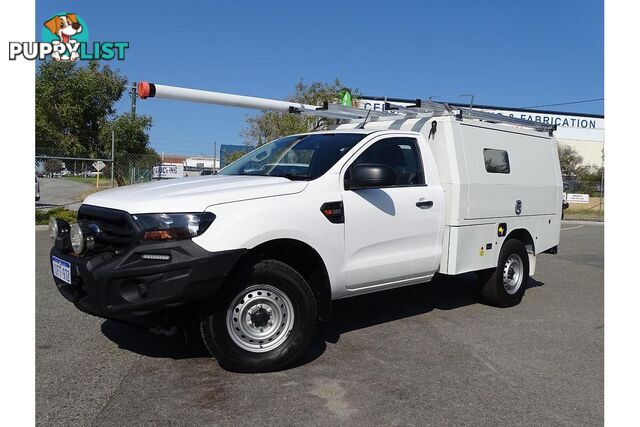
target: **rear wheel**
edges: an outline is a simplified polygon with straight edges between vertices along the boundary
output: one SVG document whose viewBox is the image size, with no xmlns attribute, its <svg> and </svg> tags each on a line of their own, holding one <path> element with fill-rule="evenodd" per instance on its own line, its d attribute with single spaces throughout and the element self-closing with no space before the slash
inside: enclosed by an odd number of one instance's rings
<svg viewBox="0 0 640 427">
<path fill-rule="evenodd" d="M 201 324 L 202 337 L 210 352 L 215 356 L 222 367 L 229 370 L 244 372 L 261 372 L 277 370 L 287 367 L 301 356 L 314 332 L 317 324 L 317 306 L 312 290 L 306 281 L 296 270 L 278 260 L 263 260 L 245 269 L 230 279 L 213 314 L 204 320 Z"/>
<path fill-rule="evenodd" d="M 525 292 L 529 276 L 529 261 L 527 252 L 523 243 L 516 239 L 509 239 L 503 245 L 499 257 L 496 269 L 483 272 L 479 275 L 481 282 L 481 295 L 484 302 L 490 305 L 501 307 L 507 307 L 519 304 Z"/>
</svg>

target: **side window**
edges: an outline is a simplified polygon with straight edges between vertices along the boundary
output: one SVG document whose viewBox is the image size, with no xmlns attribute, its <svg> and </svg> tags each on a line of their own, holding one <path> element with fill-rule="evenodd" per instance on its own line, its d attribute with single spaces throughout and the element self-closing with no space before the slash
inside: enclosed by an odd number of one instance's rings
<svg viewBox="0 0 640 427">
<path fill-rule="evenodd" d="M 484 156 L 485 168 L 487 172 L 491 173 L 495 173 L 510 174 L 510 166 L 508 152 L 504 150 L 486 148 L 483 150 Z"/>
<path fill-rule="evenodd" d="M 364 163 L 385 164 L 393 168 L 395 175 L 395 186 L 425 185 L 425 180 L 421 160 L 416 139 L 399 137 L 385 139 L 377 142 L 368 148 L 354 161 L 353 165 Z"/>
</svg>

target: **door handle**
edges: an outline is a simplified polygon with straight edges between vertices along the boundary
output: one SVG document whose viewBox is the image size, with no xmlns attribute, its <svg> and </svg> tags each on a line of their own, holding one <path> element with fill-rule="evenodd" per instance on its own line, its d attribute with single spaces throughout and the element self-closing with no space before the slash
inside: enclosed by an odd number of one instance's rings
<svg viewBox="0 0 640 427">
<path fill-rule="evenodd" d="M 427 209 L 432 207 L 433 205 L 433 201 L 418 201 L 417 203 L 416 201 L 416 206 L 422 209 Z"/>
</svg>

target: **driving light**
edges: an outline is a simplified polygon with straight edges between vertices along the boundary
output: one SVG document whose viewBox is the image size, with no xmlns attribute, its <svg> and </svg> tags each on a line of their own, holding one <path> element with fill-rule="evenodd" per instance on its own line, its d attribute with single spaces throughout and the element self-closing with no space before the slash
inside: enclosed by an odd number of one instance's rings
<svg viewBox="0 0 640 427">
<path fill-rule="evenodd" d="M 49 221 L 48 228 L 49 226 L 49 235 L 52 239 L 56 239 L 58 237 L 59 233 L 59 229 L 57 221 L 55 217 L 51 217 Z"/>
<path fill-rule="evenodd" d="M 166 214 L 149 214 L 133 215 L 134 219 L 142 231 L 142 240 L 174 240 L 192 238 L 201 235 L 211 224 L 215 218 L 215 215 L 209 212 L 204 212 L 200 213 Z"/>
<path fill-rule="evenodd" d="M 48 224 L 49 231 L 49 235 L 54 241 L 58 237 L 65 233 L 69 232 L 70 226 L 68 222 L 62 219 L 51 217 Z"/>
<path fill-rule="evenodd" d="M 84 235 L 82 230 L 78 223 L 74 223 L 76 224 L 71 225 L 70 232 L 70 238 L 73 251 L 78 254 L 82 254 L 85 249 L 85 244 Z"/>
</svg>

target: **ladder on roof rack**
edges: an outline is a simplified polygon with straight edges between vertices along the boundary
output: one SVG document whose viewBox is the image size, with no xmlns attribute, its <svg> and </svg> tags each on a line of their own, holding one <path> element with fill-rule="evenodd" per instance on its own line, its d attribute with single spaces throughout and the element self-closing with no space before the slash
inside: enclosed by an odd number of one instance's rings
<svg viewBox="0 0 640 427">
<path fill-rule="evenodd" d="M 387 102 L 383 111 L 379 111 L 355 107 L 348 107 L 325 102 L 322 107 L 311 105 L 271 99 L 254 97 L 154 84 L 146 82 L 138 82 L 138 93 L 141 99 L 154 97 L 177 100 L 223 105 L 308 115 L 327 118 L 345 120 L 352 122 L 389 121 L 406 120 L 416 118 L 428 118 L 440 116 L 454 116 L 460 120 L 465 119 L 480 120 L 492 123 L 504 123 L 546 132 L 550 135 L 557 129 L 556 125 L 548 124 L 465 108 L 454 109 L 449 104 L 425 100 L 416 99 L 413 105 L 409 105 Z"/>
<path fill-rule="evenodd" d="M 458 116 L 460 118 L 465 118 L 481 120 L 493 123 L 503 123 L 512 124 L 518 126 L 531 128 L 537 131 L 548 132 L 551 137 L 553 133 L 557 128 L 557 125 L 553 124 L 538 122 L 526 119 L 524 119 L 476 110 L 473 110 L 469 108 L 460 108 Z"/>
<path fill-rule="evenodd" d="M 402 104 L 386 103 L 383 111 L 372 110 L 325 103 L 323 107 L 315 108 L 306 108 L 290 107 L 288 112 L 337 119 L 355 121 L 365 120 L 370 121 L 389 121 L 404 120 L 416 118 L 428 118 L 446 115 L 454 115 L 460 120 L 465 119 L 480 120 L 492 123 L 504 123 L 533 129 L 537 131 L 547 132 L 551 135 L 557 129 L 556 125 L 480 111 L 467 108 L 462 108 L 455 110 L 447 103 L 439 103 L 431 101 L 419 101 L 414 105 L 407 106 Z"/>
</svg>

